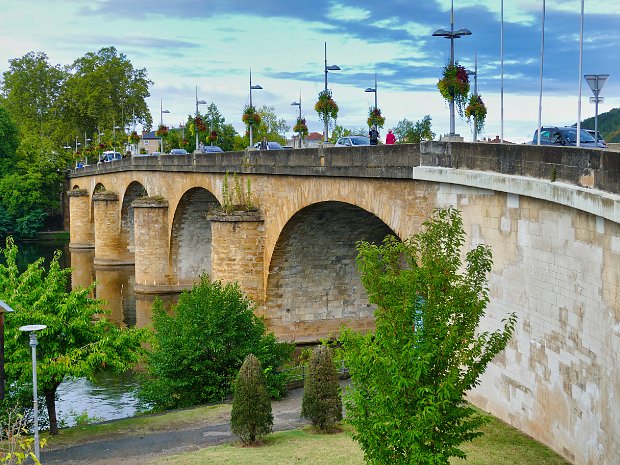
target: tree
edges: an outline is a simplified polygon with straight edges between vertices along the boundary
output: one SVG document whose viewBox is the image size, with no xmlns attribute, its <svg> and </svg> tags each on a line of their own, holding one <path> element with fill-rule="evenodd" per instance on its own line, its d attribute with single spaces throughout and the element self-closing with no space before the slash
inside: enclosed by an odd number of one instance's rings
<svg viewBox="0 0 620 465">
<path fill-rule="evenodd" d="M 276 141 L 283 145 L 286 143 L 286 133 L 291 130 L 284 119 L 278 119 L 275 113 L 275 107 L 264 105 L 257 110 L 261 118 L 260 124 L 254 128 L 254 134 L 255 140 L 261 140 L 264 136 L 270 141 Z"/>
<path fill-rule="evenodd" d="M 477 429 L 486 421 L 464 402 L 464 394 L 479 383 L 479 377 L 496 354 L 503 350 L 513 333 L 516 318 L 514 314 L 509 316 L 502 329 L 492 332 L 478 332 L 478 326 L 489 300 L 486 278 L 492 267 L 491 251 L 486 245 L 478 245 L 468 252 L 463 263 L 460 257 L 465 235 L 460 214 L 456 209 L 439 209 L 424 223 L 425 229 L 403 243 L 389 236 L 382 245 L 358 243 L 358 265 L 371 303 L 377 304 L 375 332 L 363 335 L 345 329 L 342 337 L 345 359 L 351 375 L 352 385 L 345 400 L 347 419 L 356 429 L 354 437 L 360 444 L 369 463 L 448 465 L 450 456 L 466 458 L 459 445 L 481 435 Z"/>
<path fill-rule="evenodd" d="M 257 357 L 248 353 L 240 369 L 235 382 L 230 424 L 232 432 L 236 435 L 246 444 L 255 444 L 258 437 L 271 433 L 273 424 L 272 406 L 261 364 Z"/>
<path fill-rule="evenodd" d="M 59 110 L 63 117 L 65 134 L 70 133 L 74 136 L 96 135 L 98 128 L 108 128 L 111 133 L 113 126 L 125 127 L 135 115 L 136 121 L 149 129 L 153 122 L 145 100 L 150 94 L 148 88 L 152 83 L 147 77 L 146 69 L 135 69 L 125 55 L 117 52 L 116 47 L 105 47 L 95 53 L 91 52 L 76 60 L 69 68 L 70 74 L 59 96 Z"/>
<path fill-rule="evenodd" d="M 6 107 L 22 130 L 24 134 L 33 133 L 41 136 L 51 134 L 58 123 L 57 104 L 58 97 L 69 74 L 61 65 L 49 65 L 47 54 L 40 52 L 30 52 L 21 57 L 9 60 L 9 69 L 3 73 L 2 93 L 5 98 Z"/>
<path fill-rule="evenodd" d="M 147 376 L 141 386 L 140 397 L 160 410 L 185 407 L 222 400 L 232 393 L 232 383 L 245 357 L 252 352 L 268 371 L 267 382 L 271 394 L 275 397 L 282 396 L 286 389 L 284 375 L 275 371 L 292 355 L 293 345 L 286 343 L 278 343 L 273 333 L 267 334 L 264 322 L 254 315 L 254 304 L 244 296 L 237 285 L 209 281 L 208 277 L 202 276 L 201 281 L 190 290 L 182 293 L 171 315 L 167 313 L 161 301 L 157 300 L 153 307 L 153 322 L 154 332 L 151 351 L 147 354 L 146 365 Z"/>
<path fill-rule="evenodd" d="M 57 387 L 68 378 L 81 377 L 92 378 L 98 372 L 105 369 L 120 372 L 126 371 L 137 361 L 142 352 L 141 344 L 145 339 L 145 331 L 137 329 L 120 329 L 101 316 L 106 312 L 101 308 L 102 302 L 90 297 L 94 290 L 94 284 L 87 288 L 67 291 L 68 280 L 71 270 L 61 268 L 58 262 L 61 253 L 57 250 L 46 271 L 42 258 L 29 265 L 23 273 L 19 272 L 16 262 L 17 247 L 11 238 L 7 238 L 6 248 L 1 249 L 6 265 L 0 265 L 0 298 L 16 310 L 6 322 L 5 352 L 6 362 L 7 386 L 28 386 L 32 380 L 31 354 L 27 335 L 18 330 L 20 326 L 36 323 L 48 326 L 39 333 L 37 372 L 39 390 L 44 394 L 50 423 L 50 434 L 58 434 L 58 428 L 55 405 Z"/>
<path fill-rule="evenodd" d="M 342 404 L 341 400 L 338 373 L 334 364 L 330 347 L 323 345 L 315 347 L 309 360 L 306 374 L 302 404 L 301 416 L 310 420 L 315 427 L 322 431 L 330 430 L 338 422 L 342 420 Z"/>
<path fill-rule="evenodd" d="M 429 115 L 425 115 L 422 120 L 420 120 L 414 123 L 406 119 L 406 118 L 398 122 L 393 132 L 401 143 L 418 143 L 427 140 L 433 140 L 435 136 L 431 129 L 431 118 Z"/>
<path fill-rule="evenodd" d="M 17 160 L 16 151 L 19 144 L 18 128 L 10 114 L 4 107 L 0 106 L 0 178 L 12 169 Z"/>
</svg>

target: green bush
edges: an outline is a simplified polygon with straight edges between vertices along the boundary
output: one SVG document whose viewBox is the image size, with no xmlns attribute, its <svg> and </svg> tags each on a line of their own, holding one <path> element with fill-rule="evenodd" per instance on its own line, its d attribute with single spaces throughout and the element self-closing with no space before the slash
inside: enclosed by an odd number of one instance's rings
<svg viewBox="0 0 620 465">
<path fill-rule="evenodd" d="M 231 430 L 236 435 L 246 444 L 254 444 L 259 437 L 268 434 L 272 431 L 273 421 L 271 402 L 260 361 L 251 353 L 245 359 L 236 379 L 231 414 Z"/>
<path fill-rule="evenodd" d="M 167 313 L 161 300 L 156 300 L 153 309 L 153 327 L 152 350 L 147 354 L 146 365 L 147 376 L 143 380 L 139 395 L 141 399 L 152 405 L 155 410 L 161 410 L 192 406 L 222 400 L 232 394 L 232 385 L 238 371 L 246 356 L 253 352 L 264 366 L 269 394 L 277 399 L 286 393 L 285 375 L 276 370 L 292 356 L 293 346 L 287 343 L 279 343 L 273 334 L 268 334 L 262 320 L 255 316 L 253 303 L 244 296 L 237 285 L 209 281 L 208 277 L 203 276 L 200 282 L 189 291 L 182 293 L 171 315 Z"/>
<path fill-rule="evenodd" d="M 314 349 L 308 363 L 302 402 L 301 416 L 311 421 L 314 426 L 323 431 L 333 428 L 334 424 L 342 420 L 342 404 L 340 396 L 340 389 L 337 371 L 333 361 L 332 352 L 329 347 L 321 345 Z"/>
</svg>

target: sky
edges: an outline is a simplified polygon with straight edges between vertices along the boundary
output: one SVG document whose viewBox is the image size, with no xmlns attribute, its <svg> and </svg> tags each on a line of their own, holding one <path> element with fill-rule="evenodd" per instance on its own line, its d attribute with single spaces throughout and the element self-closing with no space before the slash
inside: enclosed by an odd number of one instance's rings
<svg viewBox="0 0 620 465">
<path fill-rule="evenodd" d="M 351 129 L 363 127 L 376 94 L 364 91 L 373 86 L 376 72 L 378 105 L 386 119 L 382 137 L 404 117 L 414 122 L 430 114 L 433 131 L 438 135 L 449 133 L 449 110 L 436 87 L 443 68 L 450 60 L 450 40 L 431 36 L 436 29 L 450 29 L 451 0 L 385 0 L 381 2 L 360 0 L 264 0 L 260 1 L 212 0 L 0 0 L 0 73 L 8 69 L 10 59 L 20 57 L 31 51 L 47 53 L 50 64 L 68 65 L 85 54 L 112 45 L 138 69 L 145 68 L 153 84 L 147 102 L 155 123 L 177 126 L 196 110 L 196 87 L 199 100 L 215 103 L 227 122 L 241 132 L 243 107 L 249 103 L 249 76 L 264 89 L 252 91 L 252 104 L 273 106 L 277 115 L 293 127 L 300 108 L 290 104 L 299 100 L 310 131 L 322 132 L 322 126 L 313 107 L 319 92 L 324 89 L 325 42 L 328 65 L 338 65 L 342 70 L 328 72 L 328 86 L 340 108 L 338 124 Z M 620 106 L 620 0 L 584 0 L 582 73 L 579 73 L 580 16 L 581 0 L 546 0 L 542 112 L 542 124 L 571 125 L 577 121 L 580 83 L 582 120 L 595 115 L 594 105 L 588 99 L 593 95 L 582 74 L 610 74 L 601 94 L 605 100 L 599 106 L 599 114 Z M 506 141 L 523 142 L 530 140 L 538 124 L 543 0 L 504 0 L 503 67 L 503 134 Z M 454 29 L 467 28 L 473 33 L 455 40 L 455 60 L 473 71 L 477 54 L 478 91 L 488 108 L 487 122 L 480 136 L 493 138 L 501 133 L 501 0 L 454 0 Z M 455 131 L 468 140 L 472 139 L 471 126 L 457 115 Z"/>
</svg>

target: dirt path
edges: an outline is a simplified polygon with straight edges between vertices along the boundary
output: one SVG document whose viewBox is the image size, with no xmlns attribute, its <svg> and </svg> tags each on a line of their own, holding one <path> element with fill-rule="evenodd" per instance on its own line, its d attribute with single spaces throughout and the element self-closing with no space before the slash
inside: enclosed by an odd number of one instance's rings
<svg viewBox="0 0 620 465">
<path fill-rule="evenodd" d="M 197 427 L 171 431 L 155 432 L 138 436 L 128 436 L 120 438 L 90 442 L 55 450 L 42 450 L 41 461 L 44 465 L 111 465 L 115 464 L 132 465 L 142 464 L 146 460 L 152 460 L 162 456 L 200 449 L 209 446 L 237 440 L 236 436 L 231 433 L 229 423 L 229 414 L 216 419 L 210 423 L 206 422 Z M 303 394 L 303 389 L 299 388 L 290 391 L 285 399 L 273 402 L 272 407 L 274 418 L 274 431 L 294 429 L 308 423 L 300 418 L 301 402 Z"/>
</svg>

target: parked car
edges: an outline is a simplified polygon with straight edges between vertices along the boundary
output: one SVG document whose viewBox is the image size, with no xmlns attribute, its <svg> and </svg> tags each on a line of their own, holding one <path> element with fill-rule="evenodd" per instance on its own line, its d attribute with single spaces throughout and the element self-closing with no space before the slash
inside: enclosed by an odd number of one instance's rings
<svg viewBox="0 0 620 465">
<path fill-rule="evenodd" d="M 99 159 L 100 162 L 111 162 L 115 160 L 119 160 L 122 159 L 122 154 L 118 152 L 110 151 L 104 151 L 101 155 Z"/>
<path fill-rule="evenodd" d="M 170 150 L 170 154 L 173 155 L 184 155 L 188 154 L 187 150 L 180 148 L 175 148 Z"/>
<path fill-rule="evenodd" d="M 363 146 L 370 146 L 370 138 L 366 136 L 360 135 L 351 135 L 349 136 L 345 136 L 339 138 L 334 146 L 337 147 Z"/>
<path fill-rule="evenodd" d="M 586 130 L 593 138 L 597 139 L 599 148 L 608 148 L 608 147 L 604 139 L 600 133 L 600 130 L 598 133 L 598 138 L 596 138 L 596 130 L 587 129 Z"/>
<path fill-rule="evenodd" d="M 278 142 L 272 141 L 268 141 L 267 144 L 267 150 L 283 150 L 283 147 Z M 261 148 L 261 142 L 258 142 L 253 145 L 253 147 L 260 150 Z"/>
<path fill-rule="evenodd" d="M 546 126 L 541 128 L 540 145 L 576 146 L 577 140 L 577 129 L 574 127 L 560 127 Z M 580 134 L 580 146 L 586 148 L 596 148 L 595 139 L 585 129 L 581 129 Z M 538 141 L 538 130 L 535 130 L 531 144 L 537 145 Z M 598 148 L 603 148 L 601 144 L 598 144 Z"/>
<path fill-rule="evenodd" d="M 222 150 L 219 146 L 212 145 L 208 145 L 203 148 L 203 152 L 201 153 L 218 153 L 223 152 L 223 148 Z"/>
</svg>

